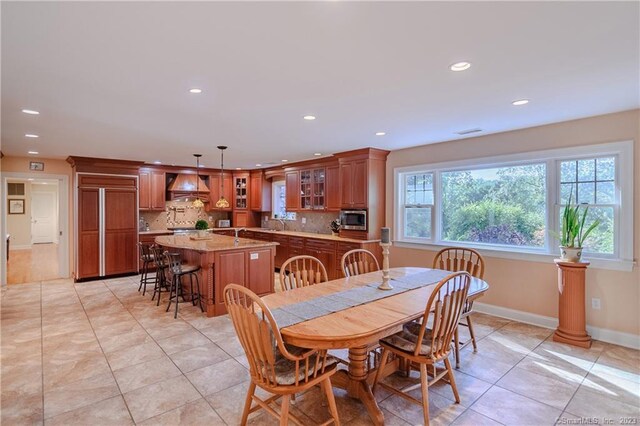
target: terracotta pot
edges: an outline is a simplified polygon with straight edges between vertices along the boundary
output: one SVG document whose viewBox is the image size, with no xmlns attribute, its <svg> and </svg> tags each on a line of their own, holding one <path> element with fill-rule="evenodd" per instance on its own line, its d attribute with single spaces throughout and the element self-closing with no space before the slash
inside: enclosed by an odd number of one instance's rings
<svg viewBox="0 0 640 426">
<path fill-rule="evenodd" d="M 568 247 L 560 246 L 561 256 L 561 260 L 568 262 L 580 262 L 582 253 L 582 247 Z"/>
</svg>

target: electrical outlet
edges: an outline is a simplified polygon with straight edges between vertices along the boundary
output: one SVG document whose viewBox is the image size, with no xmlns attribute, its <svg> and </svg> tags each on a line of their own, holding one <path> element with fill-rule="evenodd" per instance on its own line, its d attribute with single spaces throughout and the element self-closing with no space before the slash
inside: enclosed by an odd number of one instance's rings
<svg viewBox="0 0 640 426">
<path fill-rule="evenodd" d="M 601 299 L 597 298 L 592 298 L 592 309 L 599 310 L 601 309 Z"/>
<path fill-rule="evenodd" d="M 306 218 L 303 217 L 301 220 L 302 225 L 303 224 L 306 224 Z"/>
<path fill-rule="evenodd" d="M 266 222 L 268 221 L 268 217 L 269 216 L 265 215 L 263 221 Z"/>
</svg>

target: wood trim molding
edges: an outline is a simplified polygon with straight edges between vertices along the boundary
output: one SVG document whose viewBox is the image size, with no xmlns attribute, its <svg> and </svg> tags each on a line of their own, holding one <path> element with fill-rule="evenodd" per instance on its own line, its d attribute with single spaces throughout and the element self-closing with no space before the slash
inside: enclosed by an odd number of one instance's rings
<svg viewBox="0 0 640 426">
<path fill-rule="evenodd" d="M 69 156 L 66 160 L 76 172 L 100 173 L 121 174 L 138 174 L 140 166 L 142 166 L 145 162 L 139 161 L 108 159 L 85 157 Z"/>
</svg>

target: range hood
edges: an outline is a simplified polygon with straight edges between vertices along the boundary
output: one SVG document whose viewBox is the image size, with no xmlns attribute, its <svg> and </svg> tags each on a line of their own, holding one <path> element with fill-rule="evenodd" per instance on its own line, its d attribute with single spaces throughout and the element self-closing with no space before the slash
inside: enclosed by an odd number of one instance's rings
<svg viewBox="0 0 640 426">
<path fill-rule="evenodd" d="M 193 174 L 178 174 L 169 184 L 167 189 L 170 195 L 170 200 L 192 201 L 196 195 L 203 201 L 208 201 L 208 195 L 210 191 L 205 181 L 200 177 Z M 200 182 L 196 182 L 198 178 Z"/>
</svg>

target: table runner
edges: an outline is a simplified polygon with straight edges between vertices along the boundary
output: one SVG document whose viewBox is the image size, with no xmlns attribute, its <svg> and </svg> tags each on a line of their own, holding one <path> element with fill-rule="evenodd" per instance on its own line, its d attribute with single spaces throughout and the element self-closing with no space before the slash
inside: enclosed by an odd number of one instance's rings
<svg viewBox="0 0 640 426">
<path fill-rule="evenodd" d="M 287 327 L 302 322 L 377 300 L 388 297 L 408 291 L 437 283 L 452 272 L 442 270 L 433 269 L 426 271 L 391 279 L 393 290 L 381 290 L 377 288 L 382 282 L 371 283 L 361 287 L 353 288 L 274 309 L 271 312 L 279 328 Z"/>
</svg>

